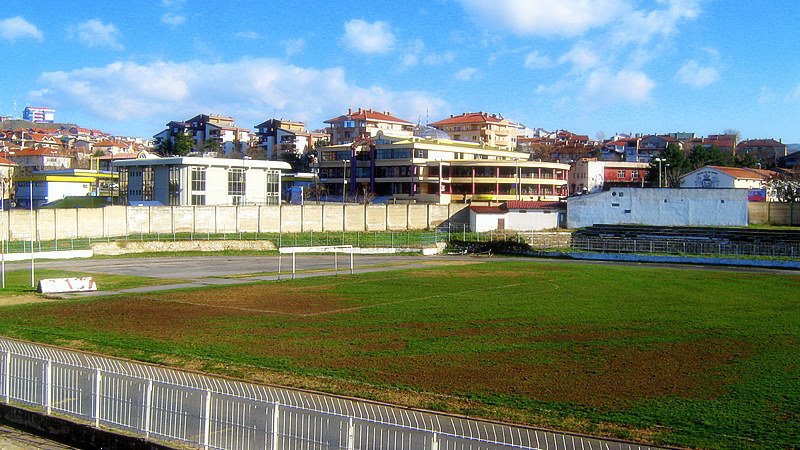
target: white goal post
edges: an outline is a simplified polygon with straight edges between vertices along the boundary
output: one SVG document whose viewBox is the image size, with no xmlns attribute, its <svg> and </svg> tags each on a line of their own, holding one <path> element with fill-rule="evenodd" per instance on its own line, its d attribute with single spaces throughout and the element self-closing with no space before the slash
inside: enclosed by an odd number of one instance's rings
<svg viewBox="0 0 800 450">
<path fill-rule="evenodd" d="M 317 254 L 322 253 L 333 253 L 334 274 L 338 275 L 338 253 L 349 254 L 350 275 L 354 273 L 353 249 L 353 245 L 333 245 L 329 246 L 318 246 L 296 247 L 279 247 L 278 274 L 280 280 L 282 267 L 282 254 L 291 254 L 291 278 L 294 279 L 296 275 L 296 254 L 301 253 Z"/>
</svg>

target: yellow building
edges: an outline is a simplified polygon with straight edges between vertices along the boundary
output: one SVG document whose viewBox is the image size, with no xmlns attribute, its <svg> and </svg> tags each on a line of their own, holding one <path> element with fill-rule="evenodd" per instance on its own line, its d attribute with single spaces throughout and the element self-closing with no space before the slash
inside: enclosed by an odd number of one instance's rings
<svg viewBox="0 0 800 450">
<path fill-rule="evenodd" d="M 320 149 L 318 156 L 319 181 L 331 195 L 340 195 L 344 192 L 349 198 L 362 198 L 366 195 L 387 196 L 397 200 L 444 204 L 453 202 L 527 200 L 555 201 L 568 195 L 568 164 L 530 161 L 527 153 L 509 151 L 478 144 L 442 139 L 430 139 L 422 137 L 397 137 L 379 132 L 375 138 L 350 145 L 336 145 Z"/>
<path fill-rule="evenodd" d="M 516 150 L 518 127 L 499 115 L 482 112 L 466 113 L 454 116 L 429 124 L 429 126 L 436 128 L 449 134 L 453 140 L 458 141 L 481 143 L 506 150 Z"/>
</svg>

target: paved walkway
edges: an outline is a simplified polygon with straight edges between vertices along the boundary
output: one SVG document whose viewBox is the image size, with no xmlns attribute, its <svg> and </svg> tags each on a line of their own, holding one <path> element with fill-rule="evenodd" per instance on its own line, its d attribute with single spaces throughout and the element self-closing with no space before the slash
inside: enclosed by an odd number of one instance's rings
<svg viewBox="0 0 800 450">
<path fill-rule="evenodd" d="M 55 450 L 60 450 L 75 449 L 76 447 L 69 446 L 32 434 L 20 430 L 6 425 L 0 424 L 0 450 L 25 450 L 32 449 Z"/>
</svg>

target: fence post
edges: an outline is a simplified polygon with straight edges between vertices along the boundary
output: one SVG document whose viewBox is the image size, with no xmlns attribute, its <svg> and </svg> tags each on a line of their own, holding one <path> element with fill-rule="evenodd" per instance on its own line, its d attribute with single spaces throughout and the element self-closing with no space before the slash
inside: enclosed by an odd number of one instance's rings
<svg viewBox="0 0 800 450">
<path fill-rule="evenodd" d="M 431 450 L 438 450 L 439 447 L 438 442 L 438 434 L 435 432 L 434 431 L 432 436 L 431 443 Z"/>
<path fill-rule="evenodd" d="M 45 384 L 45 402 L 46 414 L 49 415 L 51 414 L 52 396 L 52 360 L 48 359 L 46 363 Z"/>
<path fill-rule="evenodd" d="M 350 252 L 350 273 L 351 275 L 354 274 L 353 255 L 353 249 L 351 245 Z"/>
<path fill-rule="evenodd" d="M 337 252 L 335 248 L 334 251 L 334 259 L 335 275 L 338 275 L 338 263 Z"/>
<path fill-rule="evenodd" d="M 292 279 L 295 279 L 296 265 L 296 252 L 294 251 L 292 251 Z"/>
<path fill-rule="evenodd" d="M 347 450 L 355 450 L 355 430 L 353 421 L 353 417 L 349 418 L 347 433 Z"/>
<path fill-rule="evenodd" d="M 149 438 L 150 434 L 151 408 L 152 402 L 153 380 L 148 378 L 148 384 L 147 384 L 145 400 L 144 422 L 143 426 L 146 438 Z"/>
<path fill-rule="evenodd" d="M 276 401 L 273 408 L 272 421 L 272 441 L 271 450 L 279 450 L 279 434 L 278 429 L 279 423 L 280 407 L 280 403 Z"/>
<path fill-rule="evenodd" d="M 10 403 L 10 370 L 11 352 L 6 350 L 5 355 L 5 365 L 4 388 L 4 394 L 6 404 Z"/>
<path fill-rule="evenodd" d="M 210 429 L 211 402 L 211 396 L 212 394 L 210 390 L 206 390 L 206 393 L 204 401 L 204 431 L 203 446 L 205 449 L 209 449 Z"/>
<path fill-rule="evenodd" d="M 100 418 L 101 392 L 101 371 L 99 367 L 95 371 L 95 394 L 94 415 L 94 419 L 95 427 L 99 427 Z"/>
</svg>

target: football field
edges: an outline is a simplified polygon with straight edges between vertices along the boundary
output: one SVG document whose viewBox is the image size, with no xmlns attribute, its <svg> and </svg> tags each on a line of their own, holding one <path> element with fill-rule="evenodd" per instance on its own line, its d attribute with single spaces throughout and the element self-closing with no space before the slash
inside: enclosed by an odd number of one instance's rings
<svg viewBox="0 0 800 450">
<path fill-rule="evenodd" d="M 347 276 L 313 278 L 200 289 L 0 307 L 0 331 L 3 335 L 264 382 L 280 384 L 531 425 L 670 445 L 700 447 L 792 447 L 800 438 L 800 275 L 656 267 L 518 261 L 469 263 Z"/>
</svg>

